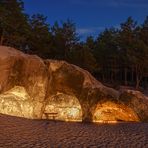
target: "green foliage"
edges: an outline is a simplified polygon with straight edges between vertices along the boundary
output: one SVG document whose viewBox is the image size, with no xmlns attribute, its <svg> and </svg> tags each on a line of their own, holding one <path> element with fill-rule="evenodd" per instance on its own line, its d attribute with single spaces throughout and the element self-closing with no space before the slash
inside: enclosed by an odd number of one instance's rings
<svg viewBox="0 0 148 148">
<path fill-rule="evenodd" d="M 19 1 L 15 0 L 1 0 L 0 3 L 0 43 L 1 45 L 14 46 L 12 47 L 22 48 L 24 45 L 26 41 L 26 37 L 24 36 L 29 32 L 27 32 L 29 25 L 28 27 L 27 18 L 27 14 L 26 16 L 23 12 L 24 9 L 23 8 L 24 6 L 22 1 L 20 0 Z"/>
<path fill-rule="evenodd" d="M 137 89 L 143 83 L 148 84 L 148 29 L 148 15 L 141 26 L 129 16 L 126 21 L 121 24 L 120 28 L 113 28 L 105 29 L 95 40 L 92 36 L 88 36 L 85 42 L 80 42 L 80 38 L 76 32 L 76 26 L 74 22 L 69 19 L 61 23 L 57 22 L 51 27 L 47 22 L 47 18 L 41 14 L 35 14 L 30 17 L 24 13 L 24 5 L 22 0 L 0 0 L 0 45 L 11 46 L 22 50 L 29 53 L 36 54 L 43 58 L 47 58 L 65 60 L 71 63 L 79 66 L 89 71 L 93 74 L 100 80 L 107 83 L 117 84 L 122 85 L 135 85 Z"/>
<path fill-rule="evenodd" d="M 46 58 L 50 55 L 50 53 L 49 49 L 52 44 L 51 41 L 52 37 L 51 32 L 49 32 L 50 29 L 48 23 L 46 23 L 46 20 L 47 18 L 40 14 L 35 14 L 37 15 L 32 15 L 30 19 L 29 20 L 30 29 L 30 33 L 28 37 L 29 40 L 28 41 L 29 52 L 31 52 L 35 54 L 37 54 L 41 57 Z"/>
<path fill-rule="evenodd" d="M 69 62 L 70 62 L 83 68 L 91 72 L 92 73 L 94 73 L 97 69 L 97 64 L 96 60 L 93 55 L 92 50 L 86 45 L 82 43 L 77 44 L 73 49 L 72 47 L 72 49 L 69 53 Z"/>
<path fill-rule="evenodd" d="M 53 42 L 54 50 L 56 53 L 56 58 L 66 60 L 68 60 L 69 57 L 68 56 L 69 53 L 73 48 L 78 41 L 79 39 L 76 32 L 76 28 L 74 23 L 70 20 L 69 19 L 66 21 L 61 23 L 61 24 L 60 26 L 58 22 L 55 22 L 54 26 L 51 28 L 53 36 Z"/>
</svg>

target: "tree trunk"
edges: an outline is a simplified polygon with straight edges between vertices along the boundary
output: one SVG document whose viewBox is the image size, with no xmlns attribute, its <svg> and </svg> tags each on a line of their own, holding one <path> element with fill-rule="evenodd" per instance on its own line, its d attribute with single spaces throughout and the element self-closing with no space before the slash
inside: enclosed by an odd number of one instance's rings
<svg viewBox="0 0 148 148">
<path fill-rule="evenodd" d="M 141 68 L 143 67 L 138 66 L 140 67 L 136 66 L 136 89 L 139 89 L 140 83 L 142 79 L 142 69 Z"/>
<path fill-rule="evenodd" d="M 134 78 L 134 66 L 132 66 L 131 77 L 131 82 L 133 86 Z"/>
<path fill-rule="evenodd" d="M 138 76 L 137 74 L 136 79 L 136 89 L 139 89 L 140 81 L 139 77 Z"/>
<path fill-rule="evenodd" d="M 0 45 L 3 45 L 4 38 L 3 35 L 1 35 L 0 40 Z"/>
<path fill-rule="evenodd" d="M 125 66 L 124 71 L 124 85 L 127 86 L 127 68 Z"/>
<path fill-rule="evenodd" d="M 3 45 L 4 37 L 4 31 L 3 29 L 0 37 L 0 45 Z"/>
<path fill-rule="evenodd" d="M 104 72 L 102 72 L 102 81 L 105 82 L 105 79 Z"/>
</svg>

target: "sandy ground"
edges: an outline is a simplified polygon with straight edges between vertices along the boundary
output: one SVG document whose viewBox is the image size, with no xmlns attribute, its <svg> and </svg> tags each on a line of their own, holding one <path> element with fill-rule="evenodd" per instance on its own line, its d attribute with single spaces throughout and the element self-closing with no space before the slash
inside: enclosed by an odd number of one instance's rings
<svg viewBox="0 0 148 148">
<path fill-rule="evenodd" d="M 0 148 L 92 148 L 100 148 L 98 147 L 115 148 L 148 148 L 148 123 L 122 123 L 114 124 L 116 123 L 108 124 L 90 124 L 78 123 L 58 122 L 43 120 L 31 120 L 20 118 L 3 115 L 0 114 Z"/>
</svg>

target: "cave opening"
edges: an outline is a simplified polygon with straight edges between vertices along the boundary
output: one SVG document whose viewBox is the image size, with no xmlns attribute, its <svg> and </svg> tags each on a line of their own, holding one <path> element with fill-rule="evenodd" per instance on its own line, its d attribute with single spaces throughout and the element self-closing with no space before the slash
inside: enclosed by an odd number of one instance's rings
<svg viewBox="0 0 148 148">
<path fill-rule="evenodd" d="M 54 114 L 57 116 L 54 119 L 54 120 L 67 121 L 72 121 L 81 122 L 82 120 L 82 111 L 81 106 L 78 99 L 74 96 L 61 93 L 57 93 L 57 94 L 52 96 L 48 98 L 48 102 L 47 103 L 44 111 L 43 118 L 53 119 L 53 117 L 54 116 L 45 116 L 45 114 Z"/>
<path fill-rule="evenodd" d="M 116 103 L 109 101 L 106 102 L 98 103 L 94 112 L 93 118 L 93 122 L 103 122 L 107 123 L 129 121 L 139 121 L 137 114 L 129 107 L 125 105 Z"/>
</svg>

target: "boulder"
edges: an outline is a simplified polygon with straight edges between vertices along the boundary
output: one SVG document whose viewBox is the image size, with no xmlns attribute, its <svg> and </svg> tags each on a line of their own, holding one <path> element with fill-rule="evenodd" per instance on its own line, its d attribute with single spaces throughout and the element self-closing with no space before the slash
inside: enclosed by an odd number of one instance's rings
<svg viewBox="0 0 148 148">
<path fill-rule="evenodd" d="M 105 86 L 94 78 L 90 73 L 82 69 L 77 66 L 70 64 L 64 61 L 50 60 L 44 60 L 35 55 L 31 55 L 25 54 L 13 48 L 9 47 L 0 46 L 0 109 L 0 113 L 32 119 L 49 119 L 56 118 L 57 120 L 72 121 L 96 122 L 105 121 L 148 121 L 148 101 L 147 97 L 140 92 L 127 90 L 122 90 L 118 91 L 111 88 Z"/>
</svg>

